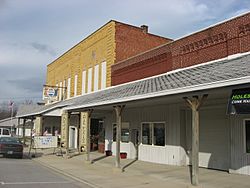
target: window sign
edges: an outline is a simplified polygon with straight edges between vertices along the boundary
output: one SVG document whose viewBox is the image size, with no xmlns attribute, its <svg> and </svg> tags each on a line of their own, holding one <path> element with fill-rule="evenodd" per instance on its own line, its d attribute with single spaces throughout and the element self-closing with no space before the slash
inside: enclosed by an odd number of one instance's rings
<svg viewBox="0 0 250 188">
<path fill-rule="evenodd" d="M 233 90 L 231 96 L 229 100 L 227 113 L 230 114 L 250 114 L 250 88 L 246 88 L 244 89 L 237 89 Z"/>
</svg>

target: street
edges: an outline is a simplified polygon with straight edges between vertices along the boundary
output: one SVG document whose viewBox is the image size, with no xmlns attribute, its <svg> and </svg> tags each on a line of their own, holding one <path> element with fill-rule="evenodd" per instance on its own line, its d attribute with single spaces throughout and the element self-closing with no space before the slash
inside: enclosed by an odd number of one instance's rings
<svg viewBox="0 0 250 188">
<path fill-rule="evenodd" d="M 47 168 L 42 166 L 35 162 L 29 159 L 0 158 L 0 187 L 7 188 L 34 188 L 32 187 L 46 188 L 50 187 L 57 188 L 78 188 L 80 187 L 89 188 L 89 186 L 74 180 L 52 171 Z"/>
</svg>

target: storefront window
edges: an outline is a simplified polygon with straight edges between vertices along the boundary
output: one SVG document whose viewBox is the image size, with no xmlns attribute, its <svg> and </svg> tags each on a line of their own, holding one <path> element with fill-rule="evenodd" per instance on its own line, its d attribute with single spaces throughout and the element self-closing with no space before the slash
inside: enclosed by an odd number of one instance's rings
<svg viewBox="0 0 250 188">
<path fill-rule="evenodd" d="M 154 130 L 154 145 L 161 146 L 165 146 L 165 124 L 163 123 L 155 123 L 153 124 Z"/>
<path fill-rule="evenodd" d="M 152 145 L 152 125 L 149 123 L 143 123 L 142 126 L 142 144 Z"/>
<path fill-rule="evenodd" d="M 128 143 L 129 141 L 129 124 L 127 123 L 122 123 L 121 132 L 121 142 L 124 142 Z M 116 141 L 116 131 L 117 133 L 116 126 L 117 128 L 116 124 L 113 124 L 113 141 Z"/>
<path fill-rule="evenodd" d="M 159 123 L 150 122 L 146 123 L 142 123 L 142 144 L 151 145 L 161 146 L 165 146 L 165 123 Z M 152 139 L 153 137 L 153 141 Z"/>
<path fill-rule="evenodd" d="M 245 123 L 245 133 L 246 137 L 245 135 L 246 141 L 246 152 L 249 153 L 250 153 L 250 120 L 246 120 Z"/>
</svg>

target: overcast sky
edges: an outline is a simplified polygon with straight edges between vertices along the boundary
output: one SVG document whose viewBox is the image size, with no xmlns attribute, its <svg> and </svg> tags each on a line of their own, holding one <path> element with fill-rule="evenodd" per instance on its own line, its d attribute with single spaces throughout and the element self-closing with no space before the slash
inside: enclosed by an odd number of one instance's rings
<svg viewBox="0 0 250 188">
<path fill-rule="evenodd" d="M 149 32 L 174 39 L 178 38 L 208 26 L 232 17 L 250 11 L 250 0 L 104 0 L 9 0 L 0 0 L 0 86 L 0 101 L 33 99 L 35 101 L 41 101 L 42 93 L 42 87 L 45 83 L 46 71 L 46 65 L 58 57 L 63 53 L 107 22 L 112 19 L 138 26 L 145 24 L 149 26 Z"/>
</svg>

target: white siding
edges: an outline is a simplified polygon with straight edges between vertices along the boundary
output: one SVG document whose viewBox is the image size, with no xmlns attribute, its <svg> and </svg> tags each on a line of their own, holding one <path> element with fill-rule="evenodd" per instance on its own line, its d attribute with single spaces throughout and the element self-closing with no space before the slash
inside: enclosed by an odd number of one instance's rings
<svg viewBox="0 0 250 188">
<path fill-rule="evenodd" d="M 142 122 L 166 122 L 166 133 L 167 131 L 166 140 L 166 146 L 160 146 L 144 145 L 140 144 L 139 149 L 139 160 L 147 161 L 166 164 L 183 165 L 180 160 L 186 156 L 181 156 L 181 149 L 179 145 L 180 141 L 179 142 L 180 137 L 179 133 L 180 127 L 179 114 L 179 105 L 177 104 L 175 105 L 164 105 L 133 109 L 125 109 L 124 113 L 122 118 L 124 122 L 130 122 L 130 133 L 132 129 L 138 129 L 140 136 Z M 106 135 L 105 150 L 112 149 L 113 155 L 115 155 L 115 146 L 116 142 L 112 143 L 112 123 L 115 122 L 115 117 L 110 115 L 105 120 L 106 131 Z M 121 143 L 121 151 L 124 151 L 128 153 L 128 158 L 134 158 L 136 153 L 135 147 L 133 143 L 129 142 L 130 143 Z"/>
<path fill-rule="evenodd" d="M 88 87 L 87 90 L 89 94 L 92 90 L 92 68 L 89 68 L 88 71 Z"/>
<path fill-rule="evenodd" d="M 77 96 L 77 87 L 78 79 L 78 75 L 75 75 L 74 84 L 74 96 Z"/>
<path fill-rule="evenodd" d="M 94 91 L 97 91 L 98 90 L 99 80 L 99 65 L 96 65 L 94 68 Z"/>
<path fill-rule="evenodd" d="M 82 74 L 82 94 L 85 94 L 86 92 L 86 71 L 83 71 Z"/>
<path fill-rule="evenodd" d="M 68 78 L 67 89 L 67 98 L 70 98 L 70 94 L 71 90 L 70 92 L 71 86 L 71 78 Z"/>
<path fill-rule="evenodd" d="M 245 134 L 244 125 L 244 119 L 250 119 L 250 115 L 234 115 L 230 117 L 231 137 L 231 166 L 229 172 L 234 173 L 250 175 L 250 154 L 246 153 L 245 150 L 245 141 L 244 132 Z"/>
<path fill-rule="evenodd" d="M 226 105 L 224 106 L 211 108 L 209 109 L 200 109 L 200 137 L 199 166 L 208 168 L 224 170 L 229 170 L 229 147 L 230 149 L 229 142 L 229 122 L 225 111 Z"/>
<path fill-rule="evenodd" d="M 102 62 L 101 67 L 101 89 L 107 88 L 106 87 L 106 77 L 107 73 L 106 68 L 107 70 L 106 65 L 107 67 L 106 62 Z"/>
</svg>

